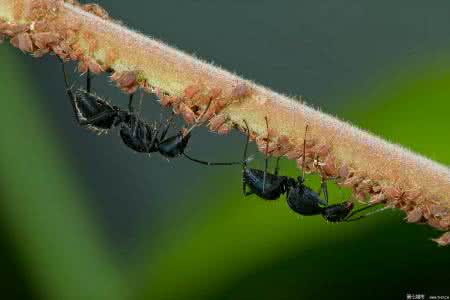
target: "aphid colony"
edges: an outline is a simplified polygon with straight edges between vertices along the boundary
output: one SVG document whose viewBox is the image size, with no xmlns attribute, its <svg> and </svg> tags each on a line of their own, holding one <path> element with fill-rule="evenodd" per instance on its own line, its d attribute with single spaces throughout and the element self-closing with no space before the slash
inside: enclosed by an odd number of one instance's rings
<svg viewBox="0 0 450 300">
<path fill-rule="evenodd" d="M 185 151 L 193 129 L 204 123 L 203 119 L 209 110 L 212 100 L 210 100 L 202 114 L 189 129 L 182 130 L 175 135 L 167 137 L 168 132 L 172 124 L 174 114 L 164 122 L 151 124 L 142 119 L 134 112 L 132 92 L 129 97 L 128 110 L 114 105 L 107 100 L 96 95 L 91 92 L 91 81 L 90 72 L 87 71 L 86 89 L 73 87 L 69 85 L 63 61 L 62 67 L 66 89 L 76 119 L 79 125 L 97 134 L 106 133 L 118 126 L 120 136 L 124 144 L 129 148 L 140 153 L 149 153 L 158 152 L 167 159 L 182 156 L 194 162 L 208 166 L 221 165 L 227 166 L 236 165 L 242 165 L 242 188 L 244 196 L 255 194 L 265 200 L 275 200 L 285 193 L 288 206 L 296 213 L 306 216 L 321 215 L 327 222 L 345 222 L 354 221 L 385 209 L 386 207 L 359 216 L 355 214 L 375 206 L 371 204 L 353 211 L 353 202 L 347 201 L 330 205 L 328 203 L 328 194 L 326 181 L 322 179 L 320 191 L 316 192 L 304 184 L 305 173 L 304 175 L 305 166 L 302 165 L 302 175 L 295 179 L 290 177 L 278 175 L 279 169 L 279 157 L 276 161 L 276 166 L 273 174 L 268 171 L 268 142 L 266 145 L 264 170 L 249 168 L 247 163 L 252 159 L 246 155 L 250 139 L 250 129 L 245 119 L 246 140 L 242 160 L 237 162 L 209 162 L 190 157 Z M 303 148 L 303 153 L 306 153 L 306 135 L 308 127 L 306 124 Z M 265 120 L 268 134 L 269 134 L 269 122 L 267 116 Z M 322 192 L 324 196 L 324 200 L 319 197 Z"/>
</svg>

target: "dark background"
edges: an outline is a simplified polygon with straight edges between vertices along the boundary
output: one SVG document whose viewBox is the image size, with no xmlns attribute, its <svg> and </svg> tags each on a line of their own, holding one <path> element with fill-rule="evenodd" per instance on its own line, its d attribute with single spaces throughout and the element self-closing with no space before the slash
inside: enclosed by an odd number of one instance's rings
<svg viewBox="0 0 450 300">
<path fill-rule="evenodd" d="M 148 156 L 133 153 L 122 144 L 116 133 L 98 137 L 77 126 L 65 95 L 60 66 L 52 55 L 38 60 L 23 54 L 5 43 L 0 48 L 0 71 L 2 108 L 0 154 L 0 271 L 3 294 L 12 299 L 324 299 L 406 299 L 406 294 L 450 295 L 449 279 L 450 251 L 429 241 L 441 233 L 425 226 L 404 224 L 402 212 L 390 211 L 352 224 L 327 224 L 319 217 L 303 218 L 289 211 L 283 199 L 274 204 L 241 195 L 241 171 L 237 168 L 203 167 L 181 159 L 167 161 L 158 155 Z M 114 1 L 99 1 L 113 17 L 138 30 L 280 92 L 294 96 L 304 95 L 309 104 L 410 148 L 444 164 L 449 164 L 450 60 L 450 4 L 446 1 L 376 1 L 316 1 Z M 221 138 L 203 128 L 195 131 L 188 152 L 196 157 L 213 160 L 234 160 L 241 155 L 244 138 L 236 132 Z M 102 75 L 94 80 L 94 90 L 120 106 L 128 100 Z M 159 119 L 161 110 L 154 98 L 146 96 L 142 113 L 149 120 Z M 282 161 L 282 173 L 295 177 L 298 171 L 292 162 Z M 348 191 L 331 188 L 332 203 L 348 198 Z M 83 82 L 77 73 L 70 73 L 71 81 Z M 310 184 L 317 187 L 317 178 L 310 176 Z M 261 168 L 262 160 L 252 162 Z"/>
</svg>

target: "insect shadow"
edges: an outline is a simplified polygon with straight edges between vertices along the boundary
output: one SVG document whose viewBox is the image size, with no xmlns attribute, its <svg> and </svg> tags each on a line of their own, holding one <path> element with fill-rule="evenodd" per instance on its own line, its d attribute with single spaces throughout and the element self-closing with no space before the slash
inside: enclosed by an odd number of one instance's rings
<svg viewBox="0 0 450 300">
<path fill-rule="evenodd" d="M 69 85 L 64 62 L 61 60 L 65 86 L 74 114 L 76 120 L 79 125 L 97 134 L 102 134 L 107 133 L 115 127 L 120 127 L 119 135 L 126 146 L 136 152 L 143 153 L 149 153 L 159 152 L 164 158 L 174 158 L 182 155 L 189 160 L 197 163 L 211 165 L 240 165 L 242 162 L 210 162 L 197 159 L 186 154 L 185 150 L 191 137 L 191 131 L 204 122 L 197 122 L 185 131 L 181 131 L 172 136 L 166 137 L 171 126 L 174 114 L 169 119 L 164 122 L 160 120 L 159 124 L 155 123 L 151 124 L 140 118 L 134 110 L 133 103 L 134 94 L 129 95 L 128 110 L 123 109 L 110 103 L 109 101 L 98 96 L 91 92 L 91 75 L 88 70 L 86 77 L 86 89 L 80 88 L 74 89 L 74 87 Z M 210 107 L 212 101 L 211 99 L 202 115 L 197 119 L 202 120 L 202 119 Z"/>
</svg>

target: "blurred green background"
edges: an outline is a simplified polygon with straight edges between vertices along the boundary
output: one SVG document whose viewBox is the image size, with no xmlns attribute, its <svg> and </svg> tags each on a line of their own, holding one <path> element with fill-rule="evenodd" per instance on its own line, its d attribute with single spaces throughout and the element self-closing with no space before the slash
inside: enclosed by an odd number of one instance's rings
<svg viewBox="0 0 450 300">
<path fill-rule="evenodd" d="M 289 210 L 283 198 L 275 203 L 241 195 L 241 171 L 237 168 L 202 167 L 180 159 L 168 162 L 156 154 L 151 157 L 135 154 L 122 145 L 116 133 L 98 137 L 77 126 L 65 95 L 60 67 L 55 58 L 31 59 L 5 43 L 0 46 L 0 95 L 3 105 L 0 121 L 0 277 L 2 298 L 10 299 L 357 299 L 406 299 L 406 294 L 450 295 L 450 250 L 429 241 L 441 233 L 426 226 L 405 224 L 403 212 L 391 211 L 350 224 L 327 224 L 319 217 L 300 217 Z M 449 143 L 450 121 L 450 4 L 446 1 L 316 1 L 146 1 L 99 1 L 114 16 L 130 26 L 276 90 L 291 95 L 304 95 L 310 104 L 447 165 L 450 161 Z M 188 151 L 194 156 L 214 160 L 234 160 L 241 155 L 244 137 L 236 133 L 221 138 L 201 128 L 195 132 Z M 95 78 L 94 87 L 98 94 L 108 96 L 118 105 L 125 105 L 126 99 L 105 77 Z M 142 113 L 149 121 L 158 118 L 161 110 L 154 98 L 146 97 Z M 331 187 L 331 202 L 348 199 L 349 192 Z M 294 177 L 298 172 L 292 162 L 283 161 L 281 173 Z M 317 178 L 310 176 L 307 183 L 317 187 Z M 74 72 L 70 81 L 83 82 Z M 262 159 L 251 163 L 262 168 Z"/>
</svg>

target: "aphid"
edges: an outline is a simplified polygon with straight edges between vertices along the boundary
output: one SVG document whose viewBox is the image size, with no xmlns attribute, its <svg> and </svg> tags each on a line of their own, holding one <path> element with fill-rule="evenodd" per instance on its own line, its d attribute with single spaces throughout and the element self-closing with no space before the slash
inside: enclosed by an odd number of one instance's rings
<svg viewBox="0 0 450 300">
<path fill-rule="evenodd" d="M 107 132 L 114 127 L 117 126 L 129 118 L 129 113 L 126 111 L 118 107 L 113 105 L 108 101 L 99 97 L 91 92 L 91 80 L 89 70 L 87 73 L 86 89 L 79 88 L 75 89 L 69 86 L 67 75 L 65 71 L 65 66 L 62 60 L 62 68 L 66 90 L 66 92 L 69 97 L 74 114 L 77 121 L 80 125 L 98 134 L 106 133 Z"/>
</svg>

